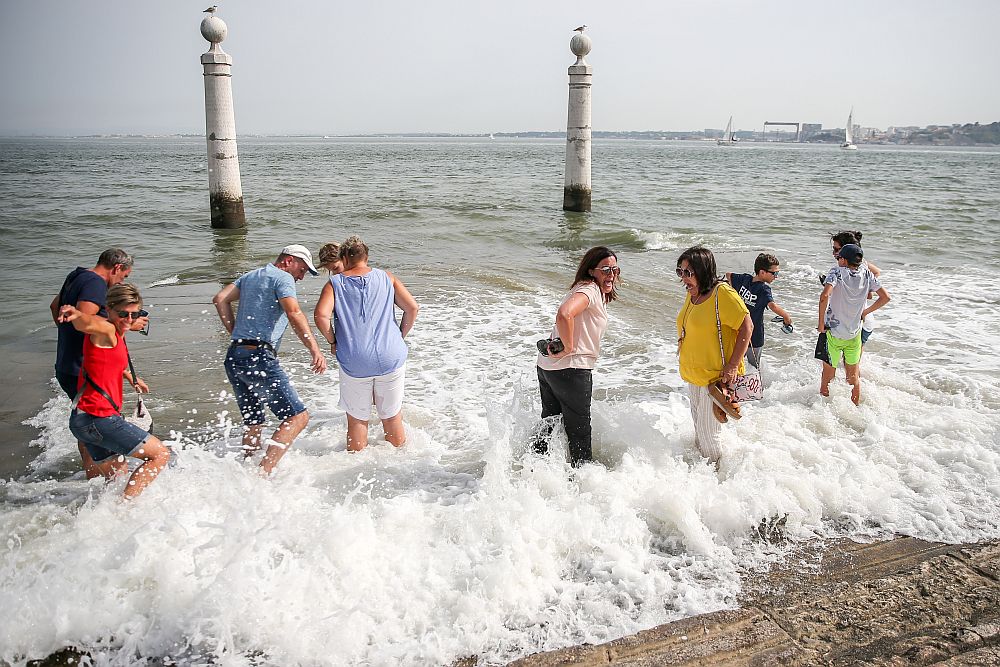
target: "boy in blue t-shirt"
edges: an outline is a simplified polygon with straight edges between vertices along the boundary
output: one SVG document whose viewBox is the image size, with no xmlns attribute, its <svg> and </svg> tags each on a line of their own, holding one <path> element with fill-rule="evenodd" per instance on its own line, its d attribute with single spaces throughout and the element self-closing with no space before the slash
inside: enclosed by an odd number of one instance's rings
<svg viewBox="0 0 1000 667">
<path fill-rule="evenodd" d="M 774 255 L 761 252 L 756 259 L 754 265 L 755 275 L 727 273 L 725 278 L 743 299 L 750 313 L 754 328 L 750 345 L 747 350 L 746 357 L 747 361 L 756 368 L 759 368 L 760 355 L 764 340 L 764 332 L 763 319 L 765 310 L 769 308 L 782 318 L 785 327 L 792 327 L 792 319 L 784 309 L 774 302 L 770 285 L 779 275 L 780 263 Z"/>
</svg>

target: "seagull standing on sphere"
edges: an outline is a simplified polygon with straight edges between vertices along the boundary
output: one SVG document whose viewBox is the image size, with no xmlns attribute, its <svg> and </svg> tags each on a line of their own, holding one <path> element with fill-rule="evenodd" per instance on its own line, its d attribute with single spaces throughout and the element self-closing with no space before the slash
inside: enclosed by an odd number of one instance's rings
<svg viewBox="0 0 1000 667">
<path fill-rule="evenodd" d="M 217 9 L 217 5 L 214 5 L 210 7 L 202 11 L 204 13 L 214 14 L 215 13 Z"/>
<path fill-rule="evenodd" d="M 579 32 L 582 34 L 586 28 L 586 24 L 584 24 L 574 29 L 575 32 Z"/>
</svg>

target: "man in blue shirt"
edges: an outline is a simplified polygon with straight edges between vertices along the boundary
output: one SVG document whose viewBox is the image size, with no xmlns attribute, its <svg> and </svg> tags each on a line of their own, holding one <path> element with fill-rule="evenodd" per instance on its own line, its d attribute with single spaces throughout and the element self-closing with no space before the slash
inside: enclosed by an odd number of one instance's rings
<svg viewBox="0 0 1000 667">
<path fill-rule="evenodd" d="M 756 259 L 754 265 L 755 275 L 727 273 L 725 278 L 743 299 L 750 313 L 754 326 L 751 342 L 746 354 L 746 359 L 750 364 L 759 369 L 760 354 L 764 341 L 764 331 L 763 318 L 765 309 L 769 308 L 783 319 L 784 326 L 789 327 L 793 324 L 787 312 L 774 301 L 770 285 L 779 275 L 780 265 L 778 259 L 772 254 L 762 253 Z"/>
<path fill-rule="evenodd" d="M 310 251 L 300 244 L 285 246 L 274 262 L 247 273 L 221 290 L 212 300 L 223 324 L 232 337 L 224 365 L 235 394 L 245 425 L 243 440 L 244 457 L 250 457 L 266 443 L 266 450 L 260 466 L 263 473 L 270 475 L 287 449 L 309 421 L 308 412 L 277 359 L 277 352 L 284 332 L 289 324 L 311 354 L 313 371 L 319 375 L 325 372 L 327 364 L 297 300 L 295 283 L 305 277 L 306 271 L 318 275 Z M 269 408 L 282 421 L 271 437 L 262 443 L 261 436 L 266 419 L 265 408 Z M 238 312 L 234 314 L 233 301 L 240 301 Z"/>
<path fill-rule="evenodd" d="M 119 248 L 110 248 L 101 254 L 96 265 L 90 269 L 78 267 L 68 274 L 59 292 L 50 304 L 50 310 L 58 331 L 55 371 L 58 384 L 72 401 L 78 390 L 83 354 L 84 334 L 76 330 L 71 323 L 60 323 L 58 318 L 61 307 L 70 304 L 82 313 L 106 317 L 105 305 L 108 288 L 126 281 L 133 268 L 133 259 L 126 251 Z M 86 476 L 89 480 L 101 474 L 83 443 L 77 442 Z M 126 373 L 125 378 L 140 391 L 145 392 L 149 390 L 143 381 Z M 134 330 L 142 329 L 148 321 L 146 317 L 134 320 L 130 328 Z"/>
</svg>

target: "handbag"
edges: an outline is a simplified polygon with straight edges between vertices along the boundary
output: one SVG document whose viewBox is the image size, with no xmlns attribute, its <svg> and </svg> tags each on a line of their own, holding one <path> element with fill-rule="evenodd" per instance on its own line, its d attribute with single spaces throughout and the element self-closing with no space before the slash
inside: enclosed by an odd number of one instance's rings
<svg viewBox="0 0 1000 667">
<path fill-rule="evenodd" d="M 134 409 L 127 414 L 122 413 L 122 409 L 113 400 L 110 395 L 93 380 L 85 370 L 81 369 L 85 381 L 90 384 L 92 388 L 105 397 L 115 411 L 119 413 L 125 420 L 147 432 L 152 433 L 152 417 L 137 389 L 137 400 Z M 136 382 L 137 376 L 130 356 L 127 352 L 128 361 L 133 384 Z M 71 406 L 75 408 L 83 392 L 82 386 Z"/>
<path fill-rule="evenodd" d="M 759 358 L 755 360 L 758 368 L 738 376 L 730 388 L 734 401 L 738 403 L 763 399 L 763 384 L 759 368 Z M 725 366 L 725 356 L 718 303 L 718 287 L 715 294 L 715 305 L 718 337 L 722 362 Z"/>
</svg>

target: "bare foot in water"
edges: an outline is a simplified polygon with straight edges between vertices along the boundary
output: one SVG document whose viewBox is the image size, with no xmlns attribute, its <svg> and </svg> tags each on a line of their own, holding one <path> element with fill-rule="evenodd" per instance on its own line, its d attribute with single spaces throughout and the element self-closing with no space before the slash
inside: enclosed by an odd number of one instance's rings
<svg viewBox="0 0 1000 667">
<path fill-rule="evenodd" d="M 829 397 L 829 385 L 827 384 L 821 384 L 820 390 L 819 391 L 820 395 L 825 397 Z"/>
<path fill-rule="evenodd" d="M 851 398 L 853 403 L 856 405 L 860 405 L 860 401 L 861 389 L 859 384 L 855 384 L 852 388 Z"/>
</svg>

